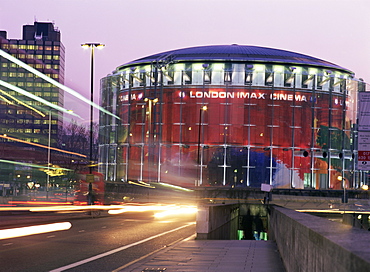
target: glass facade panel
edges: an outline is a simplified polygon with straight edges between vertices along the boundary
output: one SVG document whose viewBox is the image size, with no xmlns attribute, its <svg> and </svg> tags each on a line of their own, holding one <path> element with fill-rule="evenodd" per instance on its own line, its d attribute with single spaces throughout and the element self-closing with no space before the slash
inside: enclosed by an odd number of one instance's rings
<svg viewBox="0 0 370 272">
<path fill-rule="evenodd" d="M 189 62 L 184 65 L 177 64 L 162 70 L 164 76 L 155 81 L 150 80 L 154 72 L 147 72 L 141 80 L 148 82 L 146 86 L 124 84 L 119 94 L 117 104 L 121 129 L 117 138 L 125 143 L 129 143 L 119 159 L 122 163 L 117 171 L 125 182 L 130 179 L 153 180 L 180 184 L 205 186 L 260 187 L 261 183 L 268 183 L 277 188 L 327 188 L 340 189 L 339 176 L 346 176 L 350 184 L 354 184 L 352 172 L 354 162 L 352 158 L 354 148 L 352 139 L 356 120 L 356 108 L 357 89 L 354 83 L 345 85 L 334 84 L 338 79 L 317 69 L 297 67 L 257 64 L 251 65 L 236 63 L 211 63 L 207 65 Z M 124 68 L 111 77 L 120 77 L 122 73 L 130 73 L 129 68 Z"/>
</svg>

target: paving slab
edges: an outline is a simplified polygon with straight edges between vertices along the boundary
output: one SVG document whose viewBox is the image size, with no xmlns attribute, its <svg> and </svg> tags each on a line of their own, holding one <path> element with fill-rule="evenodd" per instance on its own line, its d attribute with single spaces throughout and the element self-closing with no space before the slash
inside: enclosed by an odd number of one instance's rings
<svg viewBox="0 0 370 272">
<path fill-rule="evenodd" d="M 147 272 L 160 271 L 164 272 L 213 271 L 239 272 L 243 271 L 258 272 L 285 272 L 285 269 L 274 241 L 238 240 L 197 240 L 193 237 L 171 246 L 130 265 L 121 267 L 114 272 Z"/>
</svg>

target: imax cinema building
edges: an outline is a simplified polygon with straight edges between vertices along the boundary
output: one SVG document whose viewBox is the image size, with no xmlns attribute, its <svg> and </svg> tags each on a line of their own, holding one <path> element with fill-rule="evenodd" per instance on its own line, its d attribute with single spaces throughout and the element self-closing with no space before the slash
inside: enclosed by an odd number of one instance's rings
<svg viewBox="0 0 370 272">
<path fill-rule="evenodd" d="M 347 188 L 356 188 L 360 185 L 355 162 L 357 153 L 354 140 L 356 136 L 357 94 L 365 88 L 365 82 L 354 78 L 354 72 L 333 63 L 302 54 L 270 48 L 232 44 L 194 47 L 163 52 L 132 61 L 116 68 L 112 73 L 101 80 L 101 105 L 116 116 L 100 113 L 100 151 L 99 171 L 103 173 L 107 181 L 162 182 L 188 187 L 201 186 L 260 187 L 263 182 L 276 188 L 342 189 L 345 183 Z"/>
</svg>

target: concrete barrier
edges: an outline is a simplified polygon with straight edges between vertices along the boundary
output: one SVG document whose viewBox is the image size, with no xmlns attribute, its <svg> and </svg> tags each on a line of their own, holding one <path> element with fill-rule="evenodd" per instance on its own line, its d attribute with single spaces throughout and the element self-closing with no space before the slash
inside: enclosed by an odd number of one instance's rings
<svg viewBox="0 0 370 272">
<path fill-rule="evenodd" d="M 358 272 L 366 272 L 370 271 L 370 232 L 349 226 L 323 218 L 275 206 L 271 206 L 269 236 L 276 241 L 281 257 L 288 272 L 303 272 L 326 271 L 347 272 L 351 271 Z"/>
<path fill-rule="evenodd" d="M 227 204 L 223 205 L 207 205 L 199 206 L 197 215 L 196 224 L 197 239 L 217 239 L 232 240 L 237 239 L 238 222 L 239 210 L 239 204 Z"/>
</svg>

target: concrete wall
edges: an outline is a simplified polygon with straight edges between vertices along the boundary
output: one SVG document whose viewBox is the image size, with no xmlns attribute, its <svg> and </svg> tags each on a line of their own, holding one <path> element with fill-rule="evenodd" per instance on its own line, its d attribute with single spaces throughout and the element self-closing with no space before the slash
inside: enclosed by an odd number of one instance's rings
<svg viewBox="0 0 370 272">
<path fill-rule="evenodd" d="M 223 205 L 206 205 L 198 207 L 196 230 L 197 234 L 197 239 L 219 239 L 232 240 L 237 239 L 238 222 L 239 210 L 239 204 L 227 204 Z"/>
<path fill-rule="evenodd" d="M 326 271 L 347 272 L 351 271 L 358 272 L 366 272 L 370 271 L 370 232 L 311 215 L 275 206 L 271 206 L 270 221 L 270 237 L 276 241 L 279 250 L 285 266 L 288 272 L 303 272 Z"/>
</svg>

